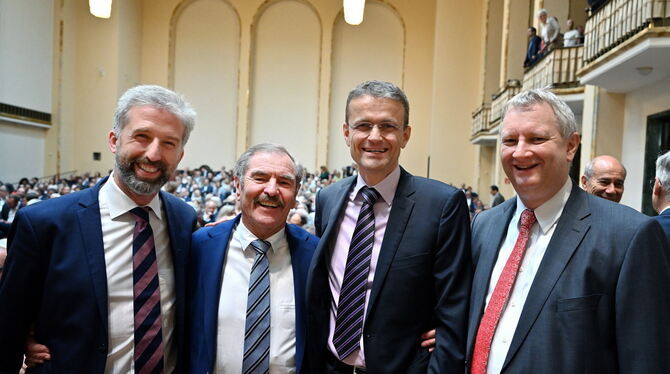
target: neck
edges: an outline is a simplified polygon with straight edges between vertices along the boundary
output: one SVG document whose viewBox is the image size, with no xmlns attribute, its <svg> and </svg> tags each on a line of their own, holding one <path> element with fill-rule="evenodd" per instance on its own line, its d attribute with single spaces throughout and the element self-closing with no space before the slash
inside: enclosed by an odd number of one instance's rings
<svg viewBox="0 0 670 374">
<path fill-rule="evenodd" d="M 115 169 L 113 177 L 118 187 L 134 202 L 139 206 L 144 206 L 148 205 L 151 201 L 157 194 L 143 195 L 137 194 L 132 191 L 125 183 L 122 179 L 119 171 Z"/>
<path fill-rule="evenodd" d="M 359 170 L 360 175 L 368 186 L 374 186 L 378 184 L 391 174 L 395 169 L 395 167 L 389 172 L 385 173 L 381 173 L 367 172 L 363 170 Z"/>
</svg>

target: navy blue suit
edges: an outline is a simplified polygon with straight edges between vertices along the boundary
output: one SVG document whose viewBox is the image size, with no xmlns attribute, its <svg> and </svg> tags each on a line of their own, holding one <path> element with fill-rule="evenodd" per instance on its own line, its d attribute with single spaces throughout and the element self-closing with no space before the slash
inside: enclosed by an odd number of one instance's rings
<svg viewBox="0 0 670 374">
<path fill-rule="evenodd" d="M 363 328 L 364 353 L 368 373 L 463 373 L 464 366 L 468 300 L 472 277 L 472 265 L 470 261 L 470 222 L 464 195 L 461 191 L 438 181 L 412 176 L 402 168 L 380 251 Z M 349 195 L 356 183 L 356 175 L 322 189 L 317 196 L 315 227 L 321 238 L 310 269 L 308 285 L 308 326 L 309 342 L 307 358 L 311 374 L 325 373 L 325 363 L 330 354 L 327 345 L 332 298 L 328 282 L 331 255 L 339 230 L 339 223 L 347 204 Z M 437 344 L 432 354 L 420 346 L 420 334 L 436 327 Z"/>
<path fill-rule="evenodd" d="M 15 374 L 21 368 L 26 336 L 33 325 L 35 340 L 49 347 L 51 354 L 50 360 L 32 370 L 33 373 L 63 373 L 100 374 L 104 372 L 108 351 L 108 306 L 107 281 L 98 193 L 106 178 L 94 187 L 33 205 L 18 211 L 9 236 L 8 256 L 5 272 L 0 284 L 0 373 Z M 176 304 L 175 334 L 179 353 L 183 352 L 185 332 L 185 314 L 186 262 L 190 248 L 191 234 L 197 220 L 192 208 L 169 194 L 161 192 L 160 196 L 166 216 L 174 265 Z M 186 363 L 178 361 L 178 366 Z"/>
<path fill-rule="evenodd" d="M 670 209 L 667 209 L 659 215 L 651 218 L 656 220 L 661 226 L 667 237 L 669 242 L 670 242 Z"/>
<path fill-rule="evenodd" d="M 217 348 L 218 313 L 224 263 L 231 236 L 241 217 L 239 214 L 236 218 L 212 227 L 205 227 L 194 233 L 190 264 L 190 272 L 192 276 L 189 283 L 189 328 L 191 332 L 190 341 L 190 364 L 189 373 L 196 374 L 213 373 Z M 291 262 L 293 270 L 295 300 L 296 342 L 296 355 L 295 359 L 297 372 L 301 373 L 301 366 L 305 348 L 305 328 L 306 314 L 305 293 L 307 274 L 314 250 L 319 239 L 296 225 L 286 224 L 286 235 L 291 255 Z M 239 292 L 247 292 L 246 289 Z"/>
<path fill-rule="evenodd" d="M 666 322 L 670 312 L 670 250 L 658 223 L 628 207 L 589 194 L 573 184 L 570 196 L 557 223 L 526 299 L 501 372 L 506 373 L 536 373 L 551 374 L 576 373 L 668 373 L 667 355 L 670 350 L 670 325 Z M 482 212 L 474 218 L 472 231 L 472 252 L 476 269 L 472 288 L 468 334 L 468 359 L 472 358 L 476 334 L 483 314 L 492 271 L 516 207 L 516 196 L 493 209 Z"/>
</svg>

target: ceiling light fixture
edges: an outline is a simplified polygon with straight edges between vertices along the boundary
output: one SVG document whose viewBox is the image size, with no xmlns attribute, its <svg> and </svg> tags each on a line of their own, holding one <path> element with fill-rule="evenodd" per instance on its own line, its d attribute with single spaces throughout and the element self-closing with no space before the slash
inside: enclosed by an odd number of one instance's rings
<svg viewBox="0 0 670 374">
<path fill-rule="evenodd" d="M 347 23 L 351 25 L 359 25 L 363 20 L 364 11 L 365 5 L 365 0 L 343 0 L 344 18 Z"/>
<path fill-rule="evenodd" d="M 112 0 L 89 0 L 89 9 L 91 14 L 96 17 L 108 19 L 111 16 Z"/>
</svg>

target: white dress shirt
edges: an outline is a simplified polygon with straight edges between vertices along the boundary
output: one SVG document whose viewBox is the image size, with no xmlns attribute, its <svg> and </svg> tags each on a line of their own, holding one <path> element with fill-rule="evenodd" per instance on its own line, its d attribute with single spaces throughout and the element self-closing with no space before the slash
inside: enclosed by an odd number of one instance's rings
<svg viewBox="0 0 670 374">
<path fill-rule="evenodd" d="M 240 373 L 242 369 L 249 279 L 256 252 L 250 245 L 257 238 L 240 221 L 231 237 L 223 267 L 223 273 L 218 313 L 215 373 Z M 272 245 L 266 254 L 269 262 L 270 280 L 270 374 L 296 374 L 295 361 L 295 301 L 293 275 L 290 252 L 284 228 L 266 240 Z M 224 250 L 224 248 L 211 248 L 211 250 Z"/>
<path fill-rule="evenodd" d="M 359 193 L 360 189 L 367 185 L 363 178 L 359 175 L 355 186 L 349 196 L 344 214 L 338 223 L 338 232 L 336 242 L 331 257 L 329 271 L 329 284 L 333 299 L 330 310 L 330 325 L 328 343 L 329 351 L 338 358 L 333 340 L 336 323 L 337 305 L 345 272 L 349 249 L 358 218 L 364 199 Z M 375 231 L 364 305 L 364 319 L 368 317 L 366 313 L 370 296 L 377 264 L 383 239 L 389 218 L 393 200 L 400 178 L 400 169 L 398 165 L 389 175 L 375 186 L 368 186 L 376 189 L 381 196 L 375 203 L 373 207 L 375 222 Z M 360 349 L 354 351 L 347 357 L 340 357 L 341 361 L 357 367 L 365 367 L 363 334 L 361 334 Z"/>
<path fill-rule="evenodd" d="M 109 340 L 105 374 L 134 374 L 134 329 L 132 241 L 135 221 L 130 210 L 138 206 L 116 185 L 113 173 L 99 191 L 99 200 L 107 278 L 108 308 L 108 332 Z M 150 207 L 149 220 L 153 232 L 156 251 L 161 301 L 161 315 L 164 355 L 164 373 L 172 373 L 176 364 L 177 347 L 174 341 L 175 297 L 174 270 L 167 224 L 160 199 L 158 195 L 146 206 Z"/>
<path fill-rule="evenodd" d="M 487 368 L 487 374 L 496 374 L 500 372 L 513 338 L 527 297 L 532 284 L 565 205 L 570 195 L 572 184 L 571 178 L 567 178 L 566 182 L 554 196 L 534 211 L 537 221 L 532 227 L 523 259 L 519 268 L 518 274 L 506 306 L 502 313 L 492 341 Z M 519 232 L 519 223 L 521 214 L 526 208 L 520 198 L 517 198 L 516 210 L 509 224 L 505 239 L 501 247 L 491 277 L 485 304 L 488 304 L 503 269 L 515 245 Z"/>
</svg>

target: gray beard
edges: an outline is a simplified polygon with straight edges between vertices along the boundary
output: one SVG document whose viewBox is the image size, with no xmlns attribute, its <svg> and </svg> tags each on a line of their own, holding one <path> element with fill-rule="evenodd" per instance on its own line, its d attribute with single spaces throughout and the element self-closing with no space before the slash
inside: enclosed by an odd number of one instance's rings
<svg viewBox="0 0 670 374">
<path fill-rule="evenodd" d="M 161 170 L 160 177 L 154 182 L 140 180 L 136 175 L 132 166 L 139 160 L 137 159 L 126 162 L 120 159 L 119 152 L 116 155 L 116 166 L 119 172 L 121 178 L 126 186 L 134 193 L 140 195 L 150 195 L 158 193 L 163 185 L 168 181 L 169 177 L 163 165 L 157 165 Z"/>
</svg>

